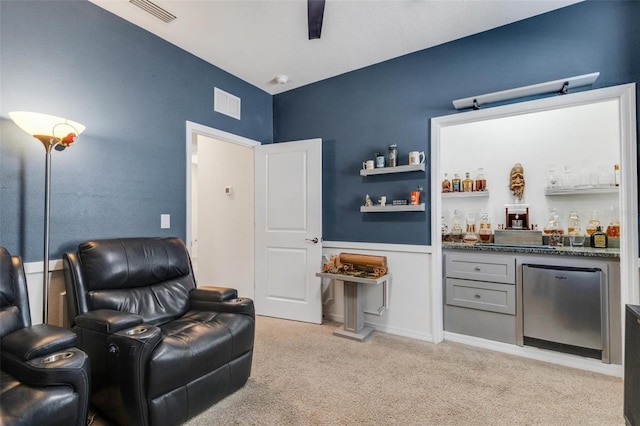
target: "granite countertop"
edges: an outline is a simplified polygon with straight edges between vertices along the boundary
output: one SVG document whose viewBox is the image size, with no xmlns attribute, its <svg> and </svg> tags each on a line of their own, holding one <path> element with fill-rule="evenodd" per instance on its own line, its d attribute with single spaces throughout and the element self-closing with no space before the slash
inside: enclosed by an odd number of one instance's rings
<svg viewBox="0 0 640 426">
<path fill-rule="evenodd" d="M 442 248 L 446 250 L 456 250 L 467 251 L 504 253 L 509 252 L 515 253 L 540 254 L 562 256 L 580 256 L 589 257 L 616 258 L 620 257 L 620 248 L 610 248 L 602 249 L 587 247 L 573 247 L 567 246 L 559 247 L 524 245 L 513 245 L 485 243 L 476 244 L 452 243 L 442 243 Z"/>
</svg>

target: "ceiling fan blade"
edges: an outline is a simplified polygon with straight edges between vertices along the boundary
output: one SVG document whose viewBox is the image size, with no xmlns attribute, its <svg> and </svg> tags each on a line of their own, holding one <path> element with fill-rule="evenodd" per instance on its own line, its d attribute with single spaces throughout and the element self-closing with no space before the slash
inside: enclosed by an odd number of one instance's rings
<svg viewBox="0 0 640 426">
<path fill-rule="evenodd" d="M 315 39 L 319 39 L 321 35 L 322 26 L 325 3 L 325 0 L 308 0 L 308 26 L 309 40 Z"/>
</svg>

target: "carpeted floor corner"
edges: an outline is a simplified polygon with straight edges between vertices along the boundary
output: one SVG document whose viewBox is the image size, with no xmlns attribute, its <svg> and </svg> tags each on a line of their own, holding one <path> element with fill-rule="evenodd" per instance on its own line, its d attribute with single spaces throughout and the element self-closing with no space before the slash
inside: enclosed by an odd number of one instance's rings
<svg viewBox="0 0 640 426">
<path fill-rule="evenodd" d="M 434 344 L 377 332 L 363 343 L 332 336 L 333 330 L 341 324 L 330 322 L 317 325 L 257 316 L 255 347 L 252 374 L 244 387 L 186 423 L 187 426 L 236 425 L 512 425 L 623 425 L 623 385 L 621 379 L 448 342 Z M 110 424 L 98 415 L 93 425 L 106 426 Z"/>
</svg>

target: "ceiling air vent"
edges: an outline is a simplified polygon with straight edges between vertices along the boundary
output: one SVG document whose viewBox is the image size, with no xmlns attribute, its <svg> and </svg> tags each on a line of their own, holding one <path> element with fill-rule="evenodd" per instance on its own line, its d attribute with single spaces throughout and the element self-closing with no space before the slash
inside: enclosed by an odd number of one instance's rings
<svg viewBox="0 0 640 426">
<path fill-rule="evenodd" d="M 139 7 L 150 14 L 163 21 L 168 23 L 176 19 L 177 17 L 154 3 L 148 0 L 129 0 L 132 4 Z"/>
</svg>

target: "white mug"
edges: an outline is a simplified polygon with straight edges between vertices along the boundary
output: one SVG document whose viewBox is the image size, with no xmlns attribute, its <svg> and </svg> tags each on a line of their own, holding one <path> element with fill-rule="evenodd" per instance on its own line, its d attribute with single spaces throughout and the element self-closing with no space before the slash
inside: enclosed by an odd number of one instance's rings
<svg viewBox="0 0 640 426">
<path fill-rule="evenodd" d="M 417 151 L 411 151 L 409 154 L 409 165 L 416 165 L 421 164 L 425 162 L 425 156 L 424 151 L 419 152 Z"/>
<path fill-rule="evenodd" d="M 374 169 L 374 160 L 368 160 L 362 163 L 363 170 L 364 169 L 368 169 L 366 170 L 373 169 Z"/>
</svg>

